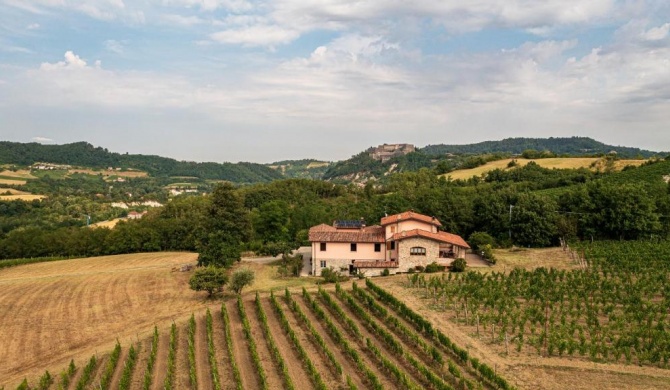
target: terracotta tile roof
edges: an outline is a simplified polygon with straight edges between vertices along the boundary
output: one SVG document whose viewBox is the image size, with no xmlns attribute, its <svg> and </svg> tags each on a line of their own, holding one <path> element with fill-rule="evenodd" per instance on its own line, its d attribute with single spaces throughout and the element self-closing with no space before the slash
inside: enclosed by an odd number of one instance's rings
<svg viewBox="0 0 670 390">
<path fill-rule="evenodd" d="M 405 231 L 397 233 L 393 235 L 392 240 L 397 241 L 402 240 L 408 238 L 417 237 L 421 237 L 429 239 L 436 241 L 448 243 L 456 245 L 462 247 L 467 248 L 471 247 L 465 242 L 463 238 L 458 235 L 445 232 L 434 233 L 418 229 L 413 230 Z"/>
<path fill-rule="evenodd" d="M 407 220 L 415 220 L 425 222 L 437 226 L 441 226 L 441 224 L 436 218 L 417 213 L 409 211 L 385 217 L 381 219 L 381 225 L 384 226 L 395 223 Z"/>
<path fill-rule="evenodd" d="M 366 227 L 359 229 L 338 229 L 332 226 L 324 224 L 320 224 L 309 229 L 309 241 L 314 242 L 354 242 L 377 243 L 381 243 L 385 242 L 384 229 L 380 226 L 375 225 Z"/>
</svg>

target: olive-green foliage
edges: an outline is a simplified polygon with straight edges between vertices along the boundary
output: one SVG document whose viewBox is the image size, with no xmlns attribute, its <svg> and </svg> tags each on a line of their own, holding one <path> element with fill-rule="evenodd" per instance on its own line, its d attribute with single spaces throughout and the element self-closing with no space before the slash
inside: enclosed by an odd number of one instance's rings
<svg viewBox="0 0 670 390">
<path fill-rule="evenodd" d="M 198 246 L 199 257 L 198 265 L 212 265 L 228 267 L 241 259 L 241 247 L 243 242 L 249 241 L 252 233 L 249 212 L 244 206 L 244 200 L 240 192 L 228 182 L 217 186 L 211 196 L 211 202 L 206 212 L 205 226 L 208 233 L 202 236 Z"/>
<path fill-rule="evenodd" d="M 252 284 L 255 278 L 254 272 L 251 269 L 246 268 L 242 269 L 239 269 L 233 272 L 230 283 L 230 287 L 236 294 L 240 294 L 243 288 Z"/>
<path fill-rule="evenodd" d="M 210 298 L 217 292 L 219 292 L 228 281 L 228 277 L 224 269 L 212 266 L 202 267 L 196 269 L 189 281 L 190 288 L 196 291 L 207 291 Z"/>
<path fill-rule="evenodd" d="M 486 244 L 481 248 L 482 256 L 482 257 L 491 263 L 495 264 L 498 261 L 493 253 L 492 245 Z"/>
<path fill-rule="evenodd" d="M 346 276 L 342 275 L 332 267 L 328 267 L 330 268 L 325 268 L 321 270 L 321 277 L 323 278 L 323 282 L 326 283 L 334 283 L 348 279 Z"/>
<path fill-rule="evenodd" d="M 426 266 L 424 272 L 429 273 L 441 272 L 445 270 L 446 267 L 440 265 L 435 262 L 432 262 Z"/>
<path fill-rule="evenodd" d="M 476 250 L 480 249 L 484 245 L 488 244 L 495 248 L 495 240 L 492 236 L 485 232 L 474 232 L 468 237 L 468 242 L 472 248 L 472 249 Z"/>
<path fill-rule="evenodd" d="M 450 271 L 453 272 L 462 272 L 466 270 L 467 264 L 466 260 L 463 258 L 457 258 L 451 263 L 450 267 Z"/>
</svg>

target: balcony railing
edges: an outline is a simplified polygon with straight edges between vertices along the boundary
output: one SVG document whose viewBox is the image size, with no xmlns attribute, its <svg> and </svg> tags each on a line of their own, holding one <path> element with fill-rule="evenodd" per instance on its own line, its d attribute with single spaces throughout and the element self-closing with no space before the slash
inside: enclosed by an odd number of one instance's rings
<svg viewBox="0 0 670 390">
<path fill-rule="evenodd" d="M 357 260 L 353 262 L 353 266 L 357 268 L 399 268 L 398 261 L 361 261 Z"/>
</svg>

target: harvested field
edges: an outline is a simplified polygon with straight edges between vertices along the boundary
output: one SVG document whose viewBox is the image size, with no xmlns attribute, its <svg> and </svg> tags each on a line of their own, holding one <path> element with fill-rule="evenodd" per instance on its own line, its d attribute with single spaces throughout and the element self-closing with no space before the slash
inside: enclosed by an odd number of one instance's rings
<svg viewBox="0 0 670 390">
<path fill-rule="evenodd" d="M 172 267 L 195 262 L 197 255 L 190 253 L 150 253 L 81 259 L 25 265 L 0 270 L 0 313 L 13 313 L 0 317 L 0 361 L 5 362 L 0 369 L 0 386 L 39 375 L 48 367 L 54 372 L 66 366 L 72 357 L 80 364 L 96 351 L 111 350 L 117 337 L 126 348 L 132 339 L 143 338 L 151 333 L 154 324 L 161 326 L 204 306 L 202 296 L 190 290 L 187 283 L 190 273 L 171 272 Z"/>
<path fill-rule="evenodd" d="M 42 195 L 0 195 L 0 201 L 7 201 L 20 200 L 27 201 L 40 200 L 46 198 L 46 196 Z"/>
<path fill-rule="evenodd" d="M 88 226 L 92 228 L 97 227 L 102 227 L 112 229 L 116 226 L 119 221 L 124 220 L 124 218 L 114 218 L 116 219 L 106 221 L 98 222 L 90 225 Z"/>
<path fill-rule="evenodd" d="M 31 195 L 31 193 L 10 188 L 0 188 L 0 194 L 4 194 L 8 193 L 11 195 Z"/>
<path fill-rule="evenodd" d="M 32 175 L 30 171 L 28 170 L 21 170 L 13 171 L 9 170 L 5 170 L 0 172 L 0 176 L 3 177 L 9 178 L 26 179 L 36 179 L 36 177 Z"/>
<path fill-rule="evenodd" d="M 494 161 L 478 167 L 470 169 L 457 170 L 443 175 L 445 177 L 450 177 L 455 180 L 466 180 L 474 176 L 479 176 L 492 170 L 497 169 L 501 169 L 506 170 L 515 168 L 508 168 L 508 164 L 512 161 L 516 161 L 517 166 L 523 166 L 532 161 L 544 168 L 569 169 L 589 168 L 593 170 L 605 170 L 605 160 L 601 158 L 581 158 L 577 157 L 575 158 L 559 158 L 529 159 L 519 158 Z M 642 165 L 647 160 L 615 160 L 612 168 L 615 170 L 622 170 L 626 165 L 638 166 Z M 595 164 L 593 168 L 591 164 Z"/>
<path fill-rule="evenodd" d="M 68 170 L 69 174 L 81 173 L 79 174 L 100 175 L 104 177 L 116 176 L 130 178 L 145 177 L 149 176 L 147 172 L 139 171 L 127 171 L 105 170 L 81 169 L 72 169 Z"/>
<path fill-rule="evenodd" d="M 0 185 L 24 185 L 28 182 L 26 180 L 16 179 L 9 177 L 0 177 Z"/>
</svg>

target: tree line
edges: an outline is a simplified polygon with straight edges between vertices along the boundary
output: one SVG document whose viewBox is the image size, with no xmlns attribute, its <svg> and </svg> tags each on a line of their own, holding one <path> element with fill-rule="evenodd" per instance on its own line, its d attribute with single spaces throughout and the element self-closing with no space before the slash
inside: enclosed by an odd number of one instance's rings
<svg viewBox="0 0 670 390">
<path fill-rule="evenodd" d="M 493 237 L 498 245 L 512 245 L 540 247 L 558 244 L 559 238 L 584 240 L 599 239 L 631 240 L 652 237 L 667 237 L 670 230 L 670 188 L 659 175 L 656 180 L 642 181 L 634 179 L 646 172 L 670 172 L 670 160 L 603 177 L 587 171 L 549 170 L 535 166 L 514 169 L 508 172 L 493 172 L 483 178 L 466 181 L 453 181 L 438 177 L 433 170 L 423 169 L 419 171 L 392 175 L 385 185 L 348 186 L 307 179 L 292 179 L 241 187 L 219 184 L 209 196 L 175 198 L 164 207 L 151 211 L 141 220 L 121 222 L 113 229 L 88 229 L 80 227 L 50 225 L 27 228 L 17 227 L 0 237 L 0 257 L 5 259 L 50 256 L 90 256 L 164 250 L 198 251 L 201 265 L 229 265 L 238 260 L 242 251 L 280 254 L 307 242 L 308 228 L 338 219 L 363 219 L 374 225 L 384 216 L 409 210 L 436 217 L 442 222 L 444 230 L 469 238 L 473 233 L 484 232 Z M 7 208 L 3 202 L 0 206 L 0 213 L 22 213 L 17 203 Z M 550 196 L 541 189 L 559 184 L 560 193 Z M 616 177 L 631 177 L 631 180 L 620 180 Z"/>
</svg>

